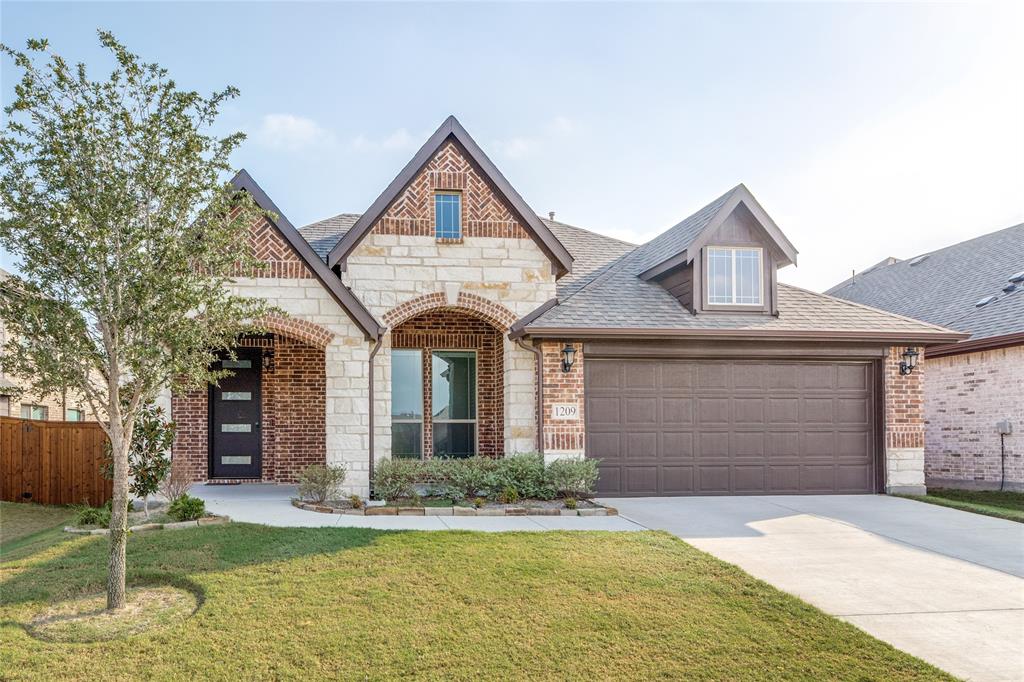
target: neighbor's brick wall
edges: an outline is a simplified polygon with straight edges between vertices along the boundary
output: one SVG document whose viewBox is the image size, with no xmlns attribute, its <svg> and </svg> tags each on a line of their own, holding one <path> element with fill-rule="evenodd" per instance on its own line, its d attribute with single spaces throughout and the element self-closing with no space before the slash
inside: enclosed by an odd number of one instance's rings
<svg viewBox="0 0 1024 682">
<path fill-rule="evenodd" d="M 503 456 L 504 397 L 502 387 L 503 368 L 502 334 L 490 324 L 458 309 L 440 308 L 418 315 L 396 327 L 392 332 L 391 347 L 395 349 L 418 349 L 422 350 L 424 399 L 425 405 L 423 430 L 424 438 L 423 455 L 428 458 L 433 455 L 432 430 L 432 385 L 431 353 L 435 350 L 477 350 L 477 396 L 478 454 L 494 457 Z"/>
<path fill-rule="evenodd" d="M 535 385 L 535 357 L 507 338 L 508 325 L 555 296 L 555 279 L 549 259 L 477 172 L 455 144 L 443 147 L 348 257 L 343 280 L 378 319 L 392 328 L 410 316 L 441 306 L 468 310 L 502 331 L 504 453 L 536 450 Z M 374 363 L 375 399 L 375 459 L 390 457 L 390 350 L 393 342 L 388 332 Z M 435 189 L 462 190 L 464 238 L 458 244 L 435 240 L 433 194 Z"/>
<path fill-rule="evenodd" d="M 1006 481 L 1014 488 L 1024 488 L 1024 386 L 1024 345 L 1007 348 L 934 358 L 927 361 L 925 376 L 925 475 L 930 485 L 961 485 L 967 487 L 998 487 L 1000 479 L 1000 438 L 995 427 L 996 422 L 1008 419 L 1013 423 L 1014 433 L 1005 437 L 1006 465 Z"/>
<path fill-rule="evenodd" d="M 562 371 L 562 351 L 567 341 L 545 341 L 541 343 L 543 382 L 543 452 L 547 460 L 563 457 L 582 457 L 585 449 L 584 357 L 582 343 L 571 343 L 576 350 L 573 367 L 568 373 Z M 577 420 L 552 420 L 552 409 L 554 404 L 576 404 L 578 409 Z"/>
<path fill-rule="evenodd" d="M 923 348 L 917 348 L 920 354 L 917 369 L 910 375 L 904 376 L 899 374 L 899 365 L 904 346 L 890 347 L 888 358 L 883 361 L 884 409 L 886 484 L 887 491 L 922 492 L 925 484 L 924 473 L 924 391 L 923 378 L 925 371 Z"/>
</svg>

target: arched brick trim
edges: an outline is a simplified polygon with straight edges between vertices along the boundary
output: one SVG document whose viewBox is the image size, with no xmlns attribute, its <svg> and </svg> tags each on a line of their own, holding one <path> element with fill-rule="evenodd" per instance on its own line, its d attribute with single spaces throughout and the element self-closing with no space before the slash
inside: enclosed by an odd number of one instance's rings
<svg viewBox="0 0 1024 682">
<path fill-rule="evenodd" d="M 259 325 L 268 331 L 298 340 L 324 350 L 333 338 L 335 334 L 320 325 L 302 319 L 291 317 L 287 318 L 275 315 L 269 315 L 258 321 Z"/>
<path fill-rule="evenodd" d="M 516 315 L 503 306 L 490 300 L 477 295 L 460 291 L 457 300 L 457 306 L 475 313 L 483 319 L 499 329 L 507 331 L 517 319 Z"/>
<path fill-rule="evenodd" d="M 450 308 L 462 310 L 482 320 L 503 331 L 507 331 L 516 320 L 515 314 L 499 304 L 474 294 L 459 292 L 455 305 L 450 305 L 444 292 L 434 292 L 407 301 L 386 312 L 382 319 L 388 327 L 393 328 L 414 317 L 428 311 L 440 308 Z"/>
</svg>

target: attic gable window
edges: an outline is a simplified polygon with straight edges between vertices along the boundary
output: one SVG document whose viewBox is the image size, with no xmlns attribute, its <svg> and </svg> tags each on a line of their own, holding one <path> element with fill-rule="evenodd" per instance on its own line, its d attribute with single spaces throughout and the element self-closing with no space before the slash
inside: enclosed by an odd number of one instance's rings
<svg viewBox="0 0 1024 682">
<path fill-rule="evenodd" d="M 435 196 L 435 238 L 440 239 L 462 239 L 461 220 L 461 194 L 454 192 L 437 192 Z"/>
<path fill-rule="evenodd" d="M 708 272 L 707 279 L 708 305 L 736 305 L 759 306 L 763 305 L 762 288 L 762 250 L 758 248 L 741 248 L 709 247 L 707 254 Z"/>
</svg>

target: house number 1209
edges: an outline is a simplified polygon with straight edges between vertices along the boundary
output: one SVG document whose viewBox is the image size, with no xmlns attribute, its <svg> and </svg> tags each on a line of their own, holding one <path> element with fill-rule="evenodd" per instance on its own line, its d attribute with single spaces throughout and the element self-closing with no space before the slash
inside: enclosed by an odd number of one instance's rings
<svg viewBox="0 0 1024 682">
<path fill-rule="evenodd" d="M 575 404 L 554 404 L 552 407 L 552 419 L 559 420 L 570 420 L 578 418 L 578 406 Z"/>
</svg>

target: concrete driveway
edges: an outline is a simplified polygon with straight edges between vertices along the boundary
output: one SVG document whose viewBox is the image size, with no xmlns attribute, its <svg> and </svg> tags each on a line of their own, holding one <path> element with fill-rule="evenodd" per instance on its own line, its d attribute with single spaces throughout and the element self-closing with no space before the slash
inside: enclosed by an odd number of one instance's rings
<svg viewBox="0 0 1024 682">
<path fill-rule="evenodd" d="M 1024 680 L 1024 525 L 904 499 L 882 496 L 788 496 L 782 497 L 622 498 L 608 500 L 627 518 L 652 529 L 662 529 L 870 633 L 957 676 L 973 680 Z"/>
</svg>

